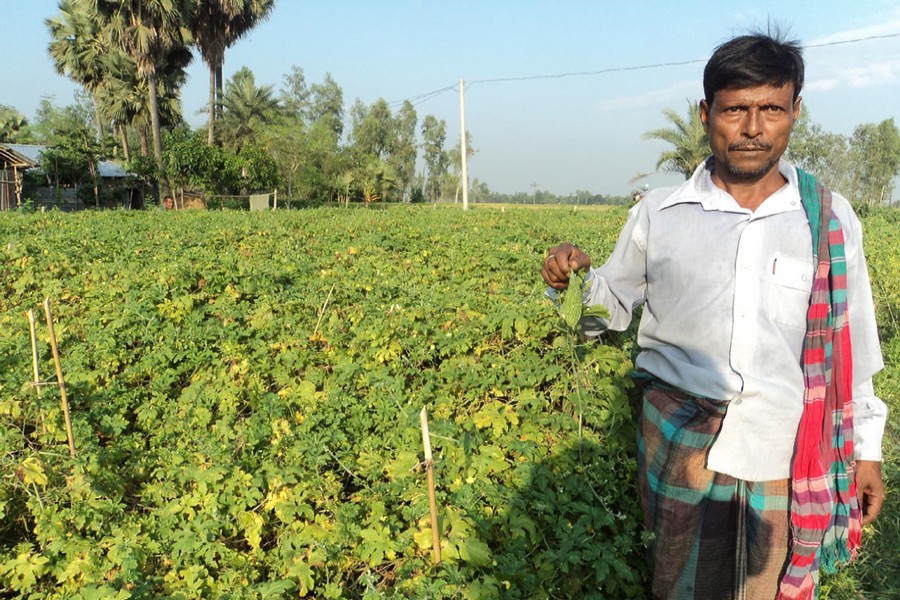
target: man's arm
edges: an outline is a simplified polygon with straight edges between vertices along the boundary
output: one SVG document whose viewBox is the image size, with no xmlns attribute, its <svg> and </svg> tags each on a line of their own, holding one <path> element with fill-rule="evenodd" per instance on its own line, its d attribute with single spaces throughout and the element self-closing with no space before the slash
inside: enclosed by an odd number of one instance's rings
<svg viewBox="0 0 900 600">
<path fill-rule="evenodd" d="M 556 290 L 566 289 L 571 269 L 589 269 L 585 279 L 586 286 L 585 303 L 589 305 L 603 305 L 611 315 L 608 321 L 604 320 L 603 327 L 618 331 L 625 330 L 630 324 L 634 307 L 646 301 L 646 253 L 649 224 L 648 210 L 652 203 L 649 196 L 632 208 L 612 253 L 606 263 L 598 268 L 591 268 L 591 258 L 571 243 L 564 243 L 550 249 L 542 267 L 542 275 L 546 283 Z"/>
<path fill-rule="evenodd" d="M 882 507 L 885 491 L 881 470 L 882 441 L 888 410 L 884 402 L 875 395 L 872 376 L 883 368 L 883 363 L 875 318 L 874 304 L 863 246 L 863 234 L 862 225 L 844 198 L 835 194 L 833 206 L 841 221 L 844 234 L 848 276 L 848 305 L 850 324 L 853 367 L 854 455 L 856 462 L 856 483 L 863 525 L 870 523 L 877 517 Z"/>
</svg>

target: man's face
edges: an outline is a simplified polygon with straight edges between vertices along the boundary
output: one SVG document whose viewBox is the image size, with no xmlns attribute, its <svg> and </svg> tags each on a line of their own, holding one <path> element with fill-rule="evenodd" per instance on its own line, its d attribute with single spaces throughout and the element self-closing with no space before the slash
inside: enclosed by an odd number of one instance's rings
<svg viewBox="0 0 900 600">
<path fill-rule="evenodd" d="M 174 202 L 172 198 L 167 197 L 163 200 L 163 204 L 164 208 L 168 209 L 172 209 L 174 206 Z"/>
<path fill-rule="evenodd" d="M 776 167 L 779 159 L 787 147 L 791 129 L 795 119 L 799 116 L 800 98 L 793 99 L 794 87 L 792 82 L 780 87 L 769 85 L 737 89 L 725 89 L 717 91 L 710 105 L 703 99 L 700 104 L 701 120 L 707 133 L 719 178 L 735 181 L 757 181 Z"/>
</svg>

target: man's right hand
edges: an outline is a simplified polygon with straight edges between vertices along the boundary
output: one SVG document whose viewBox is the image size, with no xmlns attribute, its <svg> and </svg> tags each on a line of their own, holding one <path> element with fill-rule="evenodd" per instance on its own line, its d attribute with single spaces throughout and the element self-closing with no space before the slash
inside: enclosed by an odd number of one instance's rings
<svg viewBox="0 0 900 600">
<path fill-rule="evenodd" d="M 568 285 L 569 275 L 572 270 L 589 269 L 591 265 L 591 258 L 575 246 L 566 242 L 552 248 L 548 252 L 548 256 L 544 259 L 541 271 L 542 278 L 551 287 L 558 290 L 566 289 Z"/>
</svg>

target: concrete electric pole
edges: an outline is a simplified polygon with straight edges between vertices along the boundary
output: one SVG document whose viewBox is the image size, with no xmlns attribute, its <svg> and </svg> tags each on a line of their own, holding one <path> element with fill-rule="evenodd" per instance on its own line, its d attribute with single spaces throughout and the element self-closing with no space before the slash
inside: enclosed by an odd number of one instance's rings
<svg viewBox="0 0 900 600">
<path fill-rule="evenodd" d="M 460 108 L 461 114 L 460 118 L 461 134 L 461 181 L 463 200 L 463 209 L 468 211 L 468 190 L 467 167 L 467 145 L 466 138 L 465 111 L 464 80 L 461 78 L 459 83 L 460 87 Z"/>
</svg>

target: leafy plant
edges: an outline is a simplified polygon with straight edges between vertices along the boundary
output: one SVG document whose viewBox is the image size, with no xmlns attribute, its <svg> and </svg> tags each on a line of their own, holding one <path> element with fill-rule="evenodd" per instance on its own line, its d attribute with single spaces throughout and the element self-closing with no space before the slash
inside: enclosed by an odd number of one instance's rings
<svg viewBox="0 0 900 600">
<path fill-rule="evenodd" d="M 0 595 L 42 598 L 110 597 L 255 598 L 307 597 L 642 598 L 646 571 L 637 489 L 629 337 L 608 335 L 601 343 L 580 338 L 545 300 L 536 267 L 545 248 L 563 236 L 594 240 L 591 255 L 608 255 L 627 213 L 622 209 L 475 211 L 405 205 L 375 211 L 316 208 L 301 211 L 207 212 L 9 213 L 0 225 Z M 875 213 L 864 223 L 887 368 L 876 382 L 878 393 L 896 409 L 896 315 L 900 314 L 900 268 L 891 218 Z M 50 385 L 34 390 L 26 311 L 50 296 L 53 304 L 79 459 L 70 460 L 58 393 Z M 895 516 L 889 502 L 876 530 L 867 530 L 863 562 L 828 589 L 855 589 L 890 597 L 896 590 Z M 434 567 L 421 456 L 420 409 L 429 406 L 444 562 Z M 38 328 L 39 365 L 44 379 L 53 374 L 45 325 Z M 896 443 L 888 443 L 885 466 L 890 485 Z"/>
</svg>

